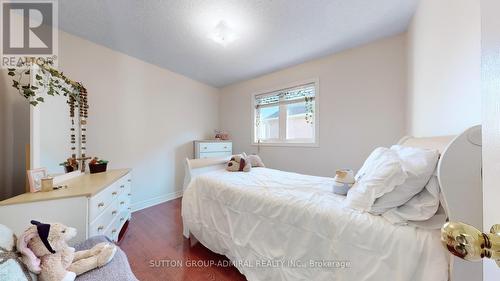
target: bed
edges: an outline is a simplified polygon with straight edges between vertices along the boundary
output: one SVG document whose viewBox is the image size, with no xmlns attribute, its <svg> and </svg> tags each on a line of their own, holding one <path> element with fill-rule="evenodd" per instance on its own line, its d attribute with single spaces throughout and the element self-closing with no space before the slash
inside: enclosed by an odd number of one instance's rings
<svg viewBox="0 0 500 281">
<path fill-rule="evenodd" d="M 184 197 L 182 204 L 182 213 L 185 237 L 195 239 L 212 251 L 227 256 L 249 281 L 272 280 L 388 280 L 448 280 L 451 267 L 454 281 L 471 271 L 478 270 L 476 265 L 465 264 L 450 258 L 441 245 L 439 229 L 427 229 L 410 226 L 396 226 L 381 217 L 344 208 L 341 204 L 345 197 L 331 193 L 333 178 L 310 176 L 264 168 L 254 168 L 250 173 L 231 173 L 224 170 L 225 159 L 187 160 Z M 480 136 L 480 127 L 474 127 L 456 137 L 416 138 L 406 137 L 399 142 L 403 145 L 438 149 L 442 153 L 437 170 L 442 192 L 442 205 L 448 217 L 478 225 L 478 213 L 472 214 L 458 207 L 465 197 L 470 201 L 478 200 L 477 191 L 473 193 L 470 188 L 475 185 L 480 191 Z M 456 172 L 465 171 L 456 176 Z"/>
</svg>

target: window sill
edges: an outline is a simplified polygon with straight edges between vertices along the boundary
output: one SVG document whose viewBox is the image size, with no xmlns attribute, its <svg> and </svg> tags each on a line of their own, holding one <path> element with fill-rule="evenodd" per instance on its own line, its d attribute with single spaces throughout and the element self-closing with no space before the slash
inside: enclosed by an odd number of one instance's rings
<svg viewBox="0 0 500 281">
<path fill-rule="evenodd" d="M 320 148 L 319 143 L 291 143 L 293 142 L 288 143 L 282 142 L 284 143 L 261 143 L 259 144 L 254 142 L 253 144 L 252 142 L 252 146 L 272 147 L 293 147 L 312 148 Z"/>
</svg>

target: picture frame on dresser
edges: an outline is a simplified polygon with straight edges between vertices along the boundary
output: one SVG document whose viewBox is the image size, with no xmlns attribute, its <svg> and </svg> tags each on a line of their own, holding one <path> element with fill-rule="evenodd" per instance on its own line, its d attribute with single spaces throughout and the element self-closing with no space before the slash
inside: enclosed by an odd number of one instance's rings
<svg viewBox="0 0 500 281">
<path fill-rule="evenodd" d="M 39 169 L 35 169 L 29 170 L 28 169 L 27 174 L 30 190 L 30 192 L 37 192 L 41 191 L 42 179 L 48 176 L 48 172 L 46 168 L 37 168 Z"/>
</svg>

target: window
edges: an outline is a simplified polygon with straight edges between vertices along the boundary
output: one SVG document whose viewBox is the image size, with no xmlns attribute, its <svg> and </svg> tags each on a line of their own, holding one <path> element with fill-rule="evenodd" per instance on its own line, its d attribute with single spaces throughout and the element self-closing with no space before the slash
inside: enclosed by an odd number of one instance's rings
<svg viewBox="0 0 500 281">
<path fill-rule="evenodd" d="M 295 86 L 253 96 L 254 101 L 254 129 L 253 140 L 254 144 L 291 145 L 317 145 L 317 134 L 319 126 L 317 126 L 318 102 L 317 81 L 313 82 L 303 83 Z"/>
</svg>

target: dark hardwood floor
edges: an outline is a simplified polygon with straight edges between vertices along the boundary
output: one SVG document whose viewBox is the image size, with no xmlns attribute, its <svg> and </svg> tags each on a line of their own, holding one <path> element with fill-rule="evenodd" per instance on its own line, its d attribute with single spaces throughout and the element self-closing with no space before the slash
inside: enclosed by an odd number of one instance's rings
<svg viewBox="0 0 500 281">
<path fill-rule="evenodd" d="M 225 266 L 228 262 L 226 258 L 212 252 L 199 243 L 191 247 L 189 241 L 182 236 L 181 203 L 181 198 L 133 213 L 129 228 L 120 246 L 127 254 L 133 271 L 140 281 L 154 281 L 158 280 L 173 281 L 232 281 L 247 280 L 236 268 Z M 217 264 L 226 264 L 223 266 L 206 266 L 211 262 Z"/>
</svg>

